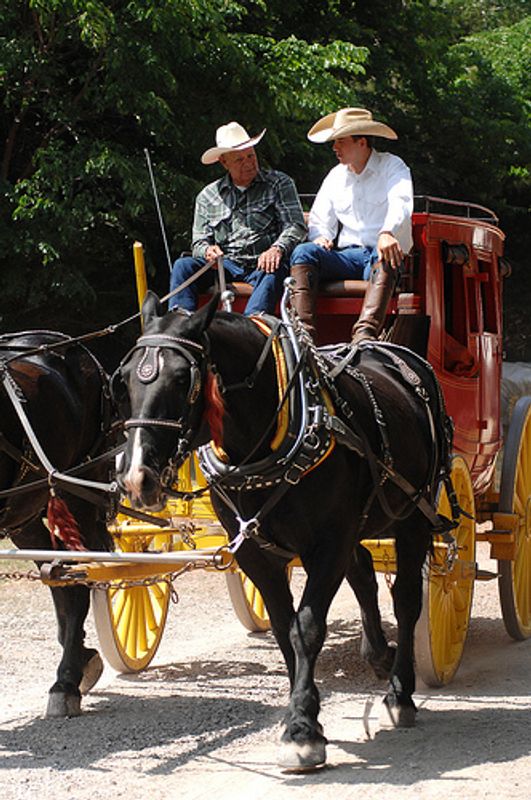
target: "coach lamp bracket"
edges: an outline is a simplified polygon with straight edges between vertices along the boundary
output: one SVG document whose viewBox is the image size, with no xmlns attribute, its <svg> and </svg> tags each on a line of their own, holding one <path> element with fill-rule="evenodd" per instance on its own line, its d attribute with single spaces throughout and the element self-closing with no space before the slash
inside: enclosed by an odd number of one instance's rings
<svg viewBox="0 0 531 800">
<path fill-rule="evenodd" d="M 451 244 L 443 240 L 441 243 L 441 250 L 443 263 L 455 266 L 463 266 L 468 263 L 470 259 L 468 247 L 464 244 Z"/>
<path fill-rule="evenodd" d="M 512 275 L 512 267 L 510 261 L 504 257 L 499 257 L 498 262 L 499 272 L 500 278 L 505 279 Z"/>
</svg>

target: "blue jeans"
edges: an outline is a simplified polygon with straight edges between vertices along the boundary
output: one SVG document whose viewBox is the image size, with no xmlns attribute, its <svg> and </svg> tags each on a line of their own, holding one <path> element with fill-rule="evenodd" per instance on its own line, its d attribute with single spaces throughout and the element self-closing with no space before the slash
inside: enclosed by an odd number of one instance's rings
<svg viewBox="0 0 531 800">
<path fill-rule="evenodd" d="M 341 249 L 328 250 L 314 243 L 309 242 L 298 245 L 291 255 L 290 263 L 292 266 L 298 264 L 308 264 L 317 267 L 320 280 L 347 279 L 358 279 L 369 280 L 372 265 L 378 261 L 378 254 L 376 248 L 370 248 L 359 246 L 354 246 Z"/>
<path fill-rule="evenodd" d="M 245 315 L 249 315 L 264 312 L 273 314 L 283 288 L 283 282 L 287 274 L 287 266 L 283 260 L 275 273 L 267 273 L 259 269 L 248 270 L 225 258 L 224 266 L 228 281 L 239 281 L 249 284 L 254 287 L 245 309 Z M 217 277 L 217 269 L 211 269 L 206 272 L 196 281 L 170 298 L 169 303 L 169 310 L 178 307 L 191 311 L 196 311 L 199 294 L 203 293 L 214 284 Z M 182 257 L 175 261 L 172 269 L 170 281 L 170 291 L 176 288 L 206 263 L 204 258 Z"/>
</svg>

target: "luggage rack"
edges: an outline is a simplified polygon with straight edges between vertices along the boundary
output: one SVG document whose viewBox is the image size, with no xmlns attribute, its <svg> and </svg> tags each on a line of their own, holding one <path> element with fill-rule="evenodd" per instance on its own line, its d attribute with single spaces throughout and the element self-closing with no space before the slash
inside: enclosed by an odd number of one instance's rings
<svg viewBox="0 0 531 800">
<path fill-rule="evenodd" d="M 473 203 L 442 198 L 426 195 L 415 195 L 414 201 L 415 205 L 415 212 L 420 213 L 452 213 L 452 215 L 474 219 L 492 224 L 498 226 L 500 220 L 495 213 L 490 209 L 481 205 Z"/>
</svg>

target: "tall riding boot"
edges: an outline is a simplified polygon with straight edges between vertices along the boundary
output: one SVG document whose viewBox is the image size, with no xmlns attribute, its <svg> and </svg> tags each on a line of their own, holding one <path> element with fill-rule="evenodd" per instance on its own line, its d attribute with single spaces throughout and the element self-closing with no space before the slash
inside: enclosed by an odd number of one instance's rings
<svg viewBox="0 0 531 800">
<path fill-rule="evenodd" d="M 352 329 L 352 344 L 356 345 L 365 340 L 373 340 L 377 339 L 384 325 L 388 305 L 397 283 L 398 273 L 388 264 L 384 262 L 378 262 L 374 267 L 370 277 L 360 315 Z"/>
<path fill-rule="evenodd" d="M 306 330 L 314 341 L 316 340 L 316 326 L 315 315 L 318 275 L 316 266 L 306 264 L 296 264 L 291 267 L 291 276 L 295 279 L 296 283 L 294 287 L 291 302 L 301 321 Z"/>
</svg>

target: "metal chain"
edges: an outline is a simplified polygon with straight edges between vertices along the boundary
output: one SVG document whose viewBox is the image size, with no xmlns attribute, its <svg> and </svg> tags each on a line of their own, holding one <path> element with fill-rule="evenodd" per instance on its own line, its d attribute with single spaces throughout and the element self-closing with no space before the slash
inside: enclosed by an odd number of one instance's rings
<svg viewBox="0 0 531 800">
<path fill-rule="evenodd" d="M 176 579 L 185 573 L 197 569 L 203 569 L 211 565 L 206 561 L 186 564 L 178 570 L 169 573 L 165 573 L 134 580 L 92 580 L 84 577 L 80 574 L 65 575 L 58 579 L 58 583 L 62 584 L 79 585 L 92 589 L 100 589 L 106 591 L 112 589 L 113 591 L 129 589 L 137 587 L 147 587 L 162 583 L 168 583 L 172 597 L 173 602 L 178 602 L 178 596 L 172 584 Z M 41 576 L 38 572 L 30 570 L 26 572 L 17 571 L 9 572 L 0 572 L 0 579 L 11 580 L 15 581 L 19 580 L 42 581 Z"/>
<path fill-rule="evenodd" d="M 15 581 L 24 580 L 37 581 L 41 581 L 41 576 L 37 571 L 33 570 L 29 570 L 25 572 L 21 571 L 4 572 L 0 572 L 0 580 L 8 580 Z"/>
</svg>

